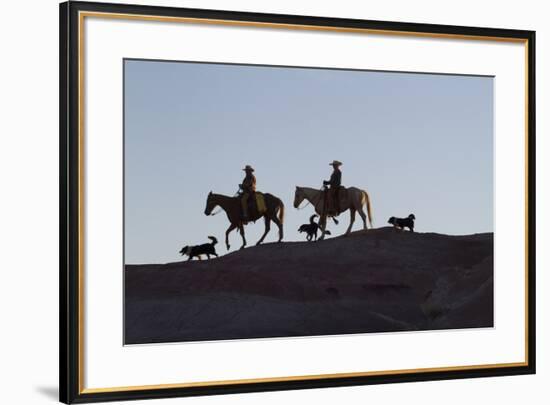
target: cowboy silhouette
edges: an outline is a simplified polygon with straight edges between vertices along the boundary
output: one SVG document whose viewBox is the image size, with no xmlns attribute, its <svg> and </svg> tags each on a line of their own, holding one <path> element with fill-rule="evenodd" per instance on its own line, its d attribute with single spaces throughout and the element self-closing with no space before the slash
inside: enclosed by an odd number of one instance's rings
<svg viewBox="0 0 550 405">
<path fill-rule="evenodd" d="M 256 179 L 253 174 L 254 170 L 250 165 L 245 165 L 247 166 L 243 169 L 246 173 L 245 177 L 242 182 L 239 186 L 242 191 L 241 203 L 243 215 L 243 219 L 246 220 L 248 219 L 248 208 L 252 201 L 255 195 L 256 187 Z"/>
<path fill-rule="evenodd" d="M 335 160 L 331 163 L 329 165 L 333 166 L 333 171 L 329 180 L 323 181 L 324 187 L 328 186 L 327 193 L 327 210 L 330 215 L 337 215 L 339 212 L 339 197 L 338 193 L 341 183 L 342 173 L 339 168 L 343 163 L 339 161 Z"/>
</svg>

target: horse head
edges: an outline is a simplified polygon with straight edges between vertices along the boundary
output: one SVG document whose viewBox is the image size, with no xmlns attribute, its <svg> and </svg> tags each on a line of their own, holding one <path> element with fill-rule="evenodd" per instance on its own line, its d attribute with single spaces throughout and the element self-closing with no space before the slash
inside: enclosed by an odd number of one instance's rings
<svg viewBox="0 0 550 405">
<path fill-rule="evenodd" d="M 204 213 L 208 216 L 209 215 L 213 212 L 212 211 L 217 204 L 215 201 L 214 195 L 211 190 L 208 195 L 205 209 Z"/>
<path fill-rule="evenodd" d="M 305 197 L 305 195 L 302 188 L 297 186 L 296 187 L 294 201 L 293 206 L 294 204 L 294 208 L 298 208 L 300 204 L 301 204 Z"/>
</svg>

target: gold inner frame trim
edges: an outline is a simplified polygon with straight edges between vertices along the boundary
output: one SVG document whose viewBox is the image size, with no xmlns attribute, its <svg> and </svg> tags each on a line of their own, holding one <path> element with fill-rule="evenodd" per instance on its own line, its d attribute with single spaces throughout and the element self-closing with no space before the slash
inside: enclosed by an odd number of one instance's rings
<svg viewBox="0 0 550 405">
<path fill-rule="evenodd" d="M 362 372 L 340 373 L 311 375 L 280 377 L 228 380 L 197 382 L 150 385 L 113 387 L 85 389 L 82 393 L 97 393 L 110 392 L 131 391 L 155 389 L 186 388 L 193 387 L 202 387 L 239 384 L 248 384 L 272 382 L 279 382 L 303 380 L 334 379 L 352 377 L 376 376 L 381 375 L 394 375 L 412 373 L 425 373 L 443 371 L 457 371 L 481 369 L 488 369 L 523 366 L 526 363 L 521 362 L 517 363 L 510 363 L 466 366 L 459 366 L 440 368 L 405 369 L 382 371 Z"/>
<path fill-rule="evenodd" d="M 78 283 L 79 293 L 78 306 L 78 355 L 79 359 L 78 376 L 79 394 L 89 394 L 136 391 L 161 389 L 223 386 L 239 384 L 248 384 L 274 382 L 281 382 L 344 378 L 449 371 L 460 371 L 528 366 L 529 345 L 528 302 L 529 295 L 528 286 L 528 263 L 529 237 L 528 220 L 529 216 L 528 205 L 529 186 L 528 181 L 528 152 L 529 132 L 528 128 L 529 100 L 529 62 L 528 58 L 529 41 L 523 38 L 482 36 L 472 35 L 402 31 L 325 26 L 319 26 L 279 23 L 271 23 L 215 19 L 159 16 L 118 13 L 82 12 L 78 13 L 78 85 L 79 95 L 78 118 L 79 138 L 78 157 L 79 182 L 78 189 L 79 200 L 78 211 L 79 238 Z M 147 385 L 94 388 L 84 388 L 85 369 L 84 364 L 84 216 L 84 105 L 85 96 L 84 87 L 84 46 L 85 42 L 84 21 L 86 17 L 177 23 L 222 25 L 228 26 L 302 30 L 307 31 L 327 31 L 332 32 L 400 36 L 422 38 L 437 38 L 459 40 L 469 40 L 516 43 L 523 43 L 525 48 L 525 215 L 525 357 L 524 362 L 473 365 L 357 372 L 287 376 L 260 378 Z"/>
<path fill-rule="evenodd" d="M 529 354 L 529 281 L 529 192 L 529 141 L 530 137 L 529 130 L 529 47 L 529 41 L 526 39 L 524 47 L 524 67 L 525 71 L 524 78 L 525 95 L 524 106 L 524 134 L 525 138 L 524 145 L 524 156 L 525 160 L 524 169 L 524 188 L 525 218 L 524 216 L 525 225 L 524 240 L 525 238 L 524 253 L 525 256 L 524 261 L 525 283 L 524 289 L 525 299 L 525 311 L 524 315 L 525 319 L 525 363 L 528 364 Z"/>
<path fill-rule="evenodd" d="M 85 255 L 84 246 L 84 179 L 85 175 L 84 168 L 84 104 L 85 97 L 84 86 L 84 16 L 79 14 L 78 27 L 78 104 L 78 171 L 78 177 L 79 181 L 78 186 L 78 230 L 79 234 L 78 247 L 78 286 L 79 290 L 78 301 L 78 349 L 79 353 L 78 368 L 78 387 L 81 394 L 84 390 L 84 253 Z"/>
<path fill-rule="evenodd" d="M 527 41 L 523 38 L 503 37 L 497 37 L 473 35 L 438 33 L 432 33 L 409 31 L 401 31 L 377 29 L 342 27 L 305 25 L 284 23 L 273 23 L 231 20 L 200 18 L 160 16 L 150 15 L 143 15 L 119 13 L 89 12 L 81 12 L 80 15 L 84 17 L 91 17 L 117 19 L 147 21 L 198 24 L 207 24 L 246 27 L 255 27 L 266 28 L 287 29 L 311 31 L 328 31 L 346 33 L 353 33 L 383 35 L 440 38 L 460 39 L 503 42 L 515 42 L 519 43 Z"/>
</svg>

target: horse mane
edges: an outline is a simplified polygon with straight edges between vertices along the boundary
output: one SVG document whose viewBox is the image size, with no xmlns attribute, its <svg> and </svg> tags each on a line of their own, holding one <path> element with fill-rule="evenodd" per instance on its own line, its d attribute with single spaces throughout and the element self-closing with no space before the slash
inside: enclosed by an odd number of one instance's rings
<svg viewBox="0 0 550 405">
<path fill-rule="evenodd" d="M 304 191 L 318 191 L 320 192 L 321 190 L 310 187 L 296 186 L 296 188 L 301 190 Z"/>
<path fill-rule="evenodd" d="M 237 198 L 236 196 L 232 196 L 216 193 L 212 193 L 211 196 L 216 198 L 229 199 Z"/>
</svg>

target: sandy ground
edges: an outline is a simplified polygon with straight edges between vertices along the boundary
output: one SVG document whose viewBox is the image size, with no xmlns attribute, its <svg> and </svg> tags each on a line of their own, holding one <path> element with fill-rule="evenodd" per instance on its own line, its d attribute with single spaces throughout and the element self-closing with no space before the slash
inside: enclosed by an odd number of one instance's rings
<svg viewBox="0 0 550 405">
<path fill-rule="evenodd" d="M 351 235 L 313 243 L 295 242 L 262 245 L 229 254 L 218 259 L 153 265 L 127 265 L 125 271 L 125 344 L 141 343 L 360 333 L 487 327 L 493 326 L 493 233 L 462 236 L 451 236 L 429 233 L 396 232 L 390 228 L 355 232 Z"/>
</svg>

